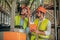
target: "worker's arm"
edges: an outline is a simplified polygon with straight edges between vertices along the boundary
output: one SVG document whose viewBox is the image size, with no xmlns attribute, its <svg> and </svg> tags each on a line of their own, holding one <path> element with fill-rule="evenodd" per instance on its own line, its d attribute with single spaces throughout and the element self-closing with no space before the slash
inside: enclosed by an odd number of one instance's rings
<svg viewBox="0 0 60 40">
<path fill-rule="evenodd" d="M 41 34 L 44 35 L 45 35 L 45 32 L 39 31 L 35 33 Z"/>
<path fill-rule="evenodd" d="M 51 33 L 51 22 L 49 20 L 48 24 L 46 32 L 45 30 L 45 35 L 50 35 Z"/>
<path fill-rule="evenodd" d="M 28 12 L 27 16 L 28 18 L 28 26 L 30 22 L 30 15 L 31 17 L 30 10 L 31 9 L 27 8 Z"/>
<path fill-rule="evenodd" d="M 47 26 L 47 30 L 45 31 L 37 31 L 38 34 L 46 35 L 50 35 L 51 33 L 51 22 L 49 21 Z"/>
</svg>

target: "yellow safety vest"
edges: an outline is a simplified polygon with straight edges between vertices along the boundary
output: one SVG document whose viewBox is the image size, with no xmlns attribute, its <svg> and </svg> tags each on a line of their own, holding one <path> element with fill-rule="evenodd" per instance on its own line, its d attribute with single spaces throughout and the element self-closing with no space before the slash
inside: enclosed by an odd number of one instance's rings
<svg viewBox="0 0 60 40">
<path fill-rule="evenodd" d="M 45 18 L 40 24 L 38 28 L 38 30 L 42 31 L 46 31 L 48 23 L 48 19 Z M 39 37 L 45 38 L 49 38 L 49 34 L 48 36 L 43 36 L 45 35 L 38 34 Z M 39 21 L 37 18 L 36 20 L 35 18 L 34 22 L 38 27 L 38 23 Z M 34 34 L 35 36 L 35 33 L 31 33 Z"/>
<path fill-rule="evenodd" d="M 20 25 L 20 15 L 16 15 L 18 16 L 15 16 L 15 26 L 18 25 Z M 28 18 L 26 18 L 24 19 L 23 28 L 26 29 L 28 22 Z"/>
<path fill-rule="evenodd" d="M 49 20 L 45 18 L 40 24 L 40 27 L 39 25 L 38 30 L 45 31 L 47 27 L 48 21 Z M 35 19 L 34 23 L 38 26 L 38 21 L 39 23 L 38 19 Z"/>
</svg>

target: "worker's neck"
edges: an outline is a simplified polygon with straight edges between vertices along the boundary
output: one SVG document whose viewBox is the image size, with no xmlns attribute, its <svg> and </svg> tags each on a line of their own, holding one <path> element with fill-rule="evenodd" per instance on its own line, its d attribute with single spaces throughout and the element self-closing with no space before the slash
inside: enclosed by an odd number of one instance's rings
<svg viewBox="0 0 60 40">
<path fill-rule="evenodd" d="M 41 21 L 45 19 L 45 15 L 43 18 L 39 18 L 40 22 Z"/>
<path fill-rule="evenodd" d="M 44 18 L 39 18 L 40 21 L 44 20 L 42 19 Z"/>
<path fill-rule="evenodd" d="M 24 16 L 21 16 L 21 19 L 24 19 Z"/>
</svg>

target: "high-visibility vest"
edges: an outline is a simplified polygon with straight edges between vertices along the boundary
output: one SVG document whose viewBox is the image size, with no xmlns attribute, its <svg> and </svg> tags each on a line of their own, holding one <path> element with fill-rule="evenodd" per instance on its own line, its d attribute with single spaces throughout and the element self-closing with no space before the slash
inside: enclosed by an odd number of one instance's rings
<svg viewBox="0 0 60 40">
<path fill-rule="evenodd" d="M 20 16 L 18 15 L 16 16 L 15 17 L 15 26 L 18 25 L 20 25 Z M 26 29 L 28 21 L 28 18 L 25 18 L 23 24 L 23 29 Z"/>
<path fill-rule="evenodd" d="M 38 28 L 38 30 L 42 31 L 46 31 L 48 23 L 48 19 L 45 18 L 40 24 Z M 45 38 L 49 38 L 50 35 L 46 36 L 44 35 L 38 34 L 39 37 Z M 38 27 L 38 24 L 39 20 L 37 18 L 36 20 L 35 18 L 34 22 Z M 36 35 L 35 34 L 35 33 L 32 32 L 32 34 Z"/>
<path fill-rule="evenodd" d="M 45 18 L 39 25 L 38 30 L 45 31 L 47 27 L 48 21 L 49 20 Z M 36 18 L 34 22 L 38 27 L 38 23 L 40 21 L 37 19 Z"/>
</svg>

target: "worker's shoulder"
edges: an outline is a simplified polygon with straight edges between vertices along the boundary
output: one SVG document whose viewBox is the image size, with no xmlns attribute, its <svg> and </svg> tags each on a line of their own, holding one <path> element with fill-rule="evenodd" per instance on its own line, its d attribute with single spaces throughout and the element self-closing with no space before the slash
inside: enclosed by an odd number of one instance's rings
<svg viewBox="0 0 60 40">
<path fill-rule="evenodd" d="M 48 20 L 48 24 L 51 24 L 51 22 L 52 21 Z"/>
<path fill-rule="evenodd" d="M 15 15 L 15 17 L 17 16 L 21 16 L 19 15 Z"/>
<path fill-rule="evenodd" d="M 28 19 L 29 18 L 25 17 L 25 20 L 28 21 Z"/>
<path fill-rule="evenodd" d="M 21 17 L 19 15 L 15 15 L 14 19 L 16 20 L 17 19 Z"/>
<path fill-rule="evenodd" d="M 15 15 L 15 17 L 21 17 L 19 15 Z"/>
<path fill-rule="evenodd" d="M 48 20 L 48 23 L 51 23 L 51 21 L 47 18 L 44 19 Z"/>
<path fill-rule="evenodd" d="M 36 20 L 40 20 L 37 18 L 33 19 Z"/>
</svg>

